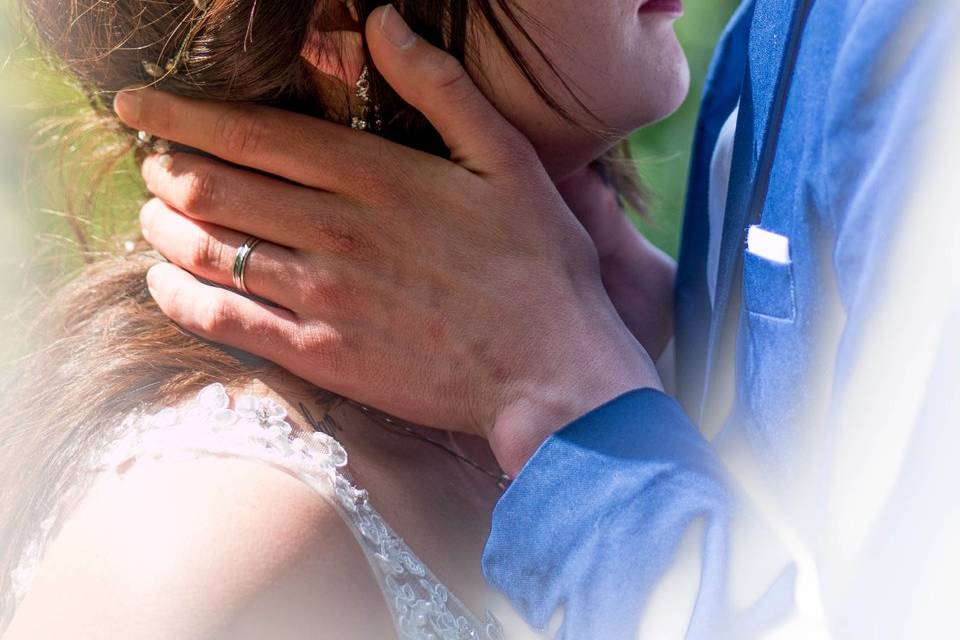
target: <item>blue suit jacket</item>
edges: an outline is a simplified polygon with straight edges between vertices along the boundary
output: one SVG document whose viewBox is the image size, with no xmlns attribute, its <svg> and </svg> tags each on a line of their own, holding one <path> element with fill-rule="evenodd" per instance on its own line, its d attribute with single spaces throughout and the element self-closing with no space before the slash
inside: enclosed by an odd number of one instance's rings
<svg viewBox="0 0 960 640">
<path fill-rule="evenodd" d="M 876 571 L 840 556 L 827 540 L 831 483 L 838 477 L 826 472 L 836 443 L 845 439 L 844 407 L 854 402 L 865 359 L 876 347 L 873 319 L 885 296 L 885 269 L 904 224 L 925 122 L 942 75 L 939 68 L 957 32 L 958 5 L 948 0 L 817 0 L 805 28 L 761 222 L 763 228 L 790 238 L 790 261 L 776 262 L 745 252 L 742 240 L 760 155 L 797 0 L 745 0 L 722 38 L 709 75 L 696 134 L 677 283 L 678 400 L 651 390 L 633 391 L 597 409 L 549 438 L 498 503 L 484 560 L 485 573 L 534 627 L 543 628 L 558 609 L 565 611 L 560 638 L 632 638 L 652 593 L 676 559 L 682 540 L 694 525 L 701 526 L 698 587 L 685 632 L 692 637 L 750 637 L 794 614 L 799 561 L 788 552 L 750 602 L 733 604 L 736 528 L 749 512 L 767 512 L 756 503 L 774 504 L 778 523 L 768 533 L 771 541 L 789 528 L 818 565 L 824 625 L 833 631 L 866 632 L 877 638 L 902 631 L 885 603 L 919 587 L 919 578 L 908 569 L 888 588 L 857 588 L 856 583 L 877 578 Z M 739 102 L 740 107 L 715 302 L 711 309 L 706 282 L 708 180 L 711 156 L 721 127 Z M 903 480 L 884 495 L 859 541 L 901 550 L 887 533 L 911 494 L 941 479 Z M 903 469 L 925 465 L 914 445 L 928 436 L 933 422 L 917 418 L 901 448 Z"/>
</svg>

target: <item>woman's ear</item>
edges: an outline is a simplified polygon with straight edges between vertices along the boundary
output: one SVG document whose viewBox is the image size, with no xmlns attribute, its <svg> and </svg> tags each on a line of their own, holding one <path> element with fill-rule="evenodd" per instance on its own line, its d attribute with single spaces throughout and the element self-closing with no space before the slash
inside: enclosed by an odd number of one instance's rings
<svg viewBox="0 0 960 640">
<path fill-rule="evenodd" d="M 317 73 L 340 80 L 348 87 L 354 87 L 361 73 L 364 61 L 362 34 L 358 31 L 342 30 L 321 32 L 312 30 L 301 51 L 301 56 Z"/>
</svg>

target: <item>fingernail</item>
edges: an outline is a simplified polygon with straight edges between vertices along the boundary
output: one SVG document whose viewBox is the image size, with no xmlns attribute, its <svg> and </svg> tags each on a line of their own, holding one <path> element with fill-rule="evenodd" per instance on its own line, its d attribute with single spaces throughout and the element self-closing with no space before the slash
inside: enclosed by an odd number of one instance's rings
<svg viewBox="0 0 960 640">
<path fill-rule="evenodd" d="M 114 101 L 114 110 L 118 115 L 127 120 L 135 120 L 139 117 L 141 109 L 142 96 L 139 90 L 122 90 L 116 94 Z"/>
<path fill-rule="evenodd" d="M 406 50 L 413 46 L 416 40 L 416 36 L 401 16 L 392 5 L 387 5 L 381 16 L 380 23 L 380 27 L 381 31 L 387 40 L 396 47 L 402 50 Z"/>
<path fill-rule="evenodd" d="M 158 166 L 165 170 L 169 170 L 173 163 L 173 157 L 169 154 L 162 154 L 156 158 L 156 162 Z"/>
<path fill-rule="evenodd" d="M 148 290 L 153 298 L 157 298 L 157 291 L 159 287 L 159 281 L 160 277 L 157 272 L 159 265 L 155 265 L 148 270 L 146 276 L 146 282 Z"/>
</svg>

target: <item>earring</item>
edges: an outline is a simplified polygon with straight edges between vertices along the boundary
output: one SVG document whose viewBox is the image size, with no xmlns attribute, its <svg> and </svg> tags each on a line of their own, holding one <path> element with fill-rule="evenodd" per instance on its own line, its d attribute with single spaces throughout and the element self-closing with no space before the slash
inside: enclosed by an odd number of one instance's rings
<svg viewBox="0 0 960 640">
<path fill-rule="evenodd" d="M 379 105 L 374 105 L 370 95 L 370 75 L 368 66 L 364 65 L 355 85 L 355 90 L 358 101 L 360 105 L 359 114 L 351 118 L 351 128 L 362 131 L 379 131 L 383 125 L 380 114 Z"/>
</svg>

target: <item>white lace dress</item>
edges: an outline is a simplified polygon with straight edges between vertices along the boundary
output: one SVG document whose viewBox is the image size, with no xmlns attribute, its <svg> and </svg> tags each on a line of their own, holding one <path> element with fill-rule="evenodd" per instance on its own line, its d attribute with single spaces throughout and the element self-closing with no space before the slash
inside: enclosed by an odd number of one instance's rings
<svg viewBox="0 0 960 640">
<path fill-rule="evenodd" d="M 303 437 L 294 434 L 285 409 L 270 398 L 241 396 L 232 404 L 223 384 L 213 384 L 203 389 L 192 403 L 180 408 L 169 408 L 153 414 L 132 414 L 116 429 L 116 433 L 94 454 L 88 467 L 92 473 L 116 468 L 136 458 L 213 455 L 242 457 L 274 465 L 293 474 L 332 503 L 354 533 L 382 590 L 400 640 L 502 640 L 502 627 L 488 610 L 482 617 L 476 616 L 446 588 L 372 507 L 364 490 L 354 486 L 342 473 L 348 458 L 342 446 L 327 434 L 316 432 Z M 25 596 L 41 562 L 48 539 L 59 526 L 62 513 L 53 513 L 42 523 L 35 540 L 27 547 L 12 577 L 13 607 Z"/>
</svg>

